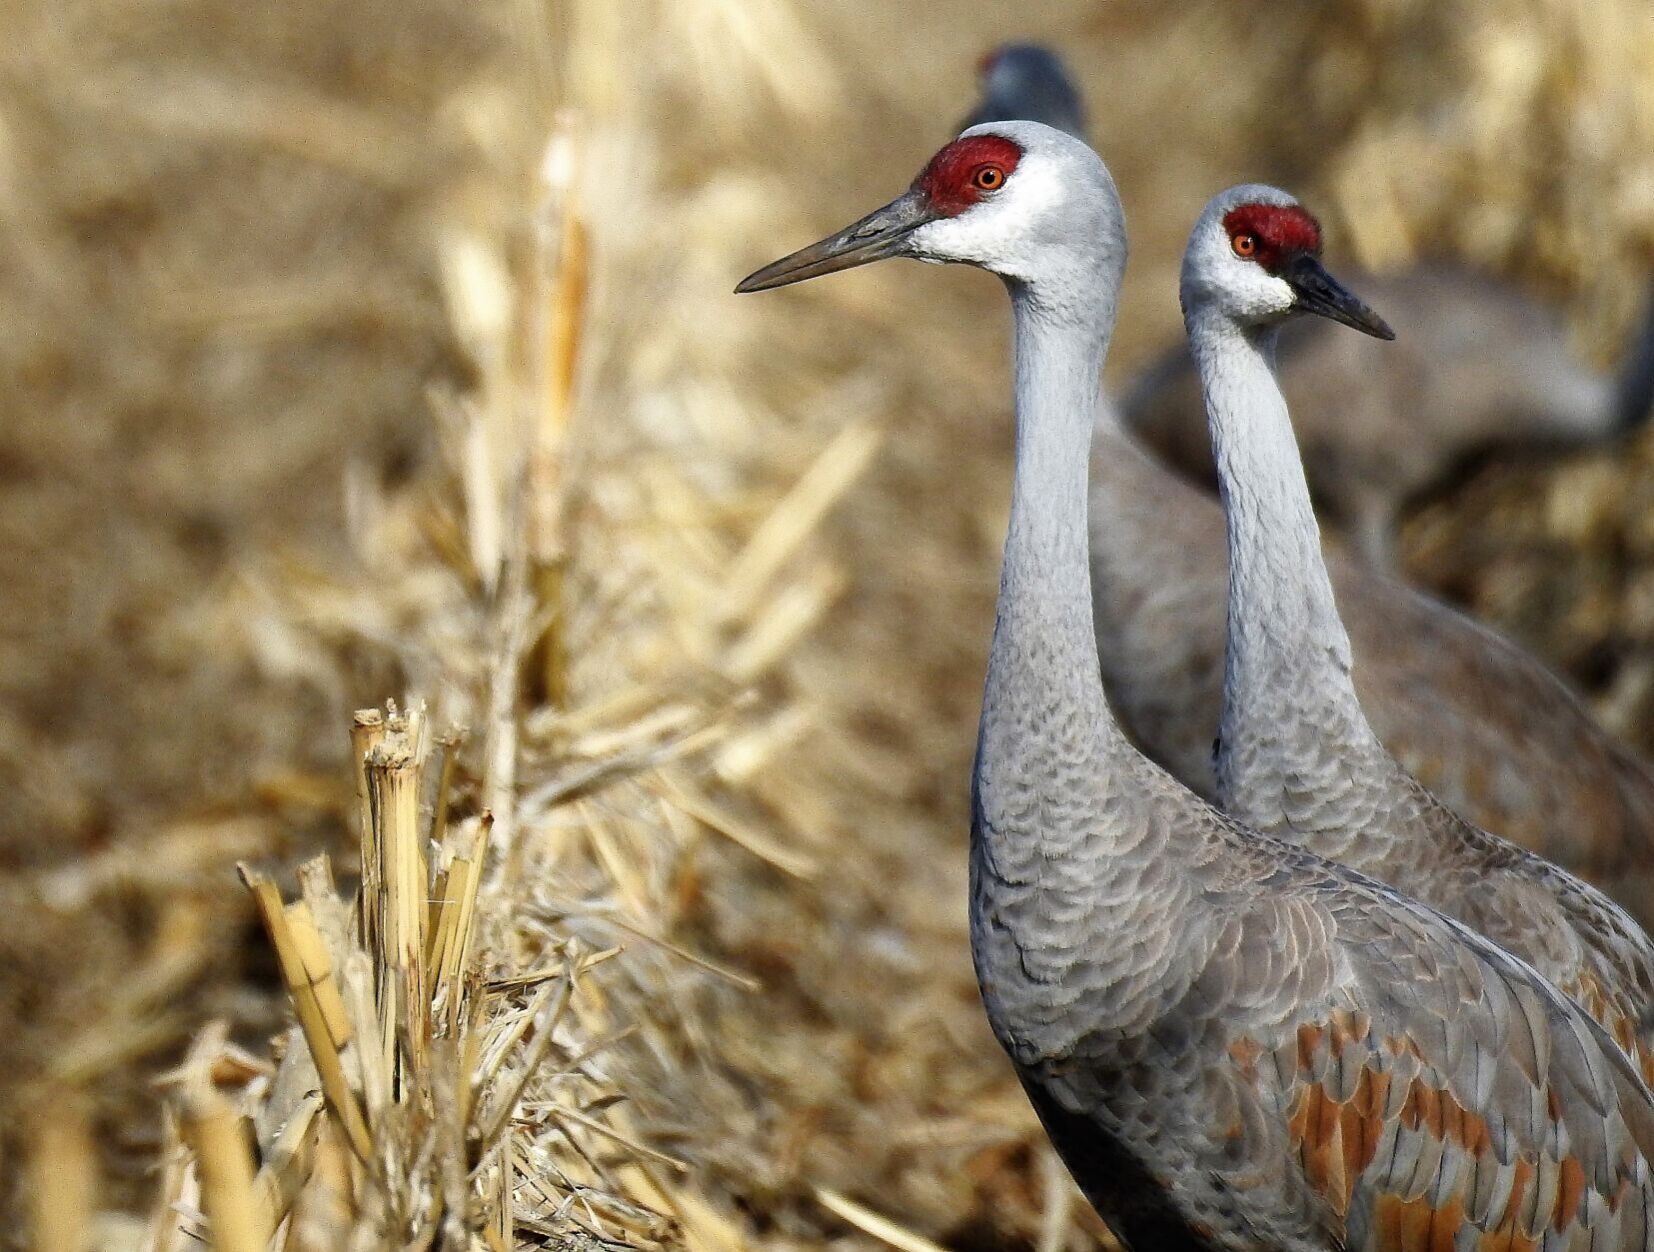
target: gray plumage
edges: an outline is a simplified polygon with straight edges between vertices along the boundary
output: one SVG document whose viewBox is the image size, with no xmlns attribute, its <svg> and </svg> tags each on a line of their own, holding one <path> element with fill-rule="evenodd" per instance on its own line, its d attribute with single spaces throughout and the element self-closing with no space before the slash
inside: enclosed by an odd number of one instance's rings
<svg viewBox="0 0 1654 1252">
<path fill-rule="evenodd" d="M 1324 556 L 1350 638 L 1357 694 L 1376 734 L 1404 768 L 1458 813 L 1590 878 L 1612 885 L 1646 925 L 1654 865 L 1654 781 L 1645 762 L 1605 732 L 1570 690 L 1525 650 L 1431 597 L 1329 550 Z M 1212 753 L 1222 706 L 1227 574 L 1224 523 L 1219 502 L 1181 479 L 1138 445 L 1105 405 L 1093 445 L 1091 514 L 1094 617 L 1105 684 L 1117 714 L 1139 746 L 1207 799 L 1218 796 Z"/>
<path fill-rule="evenodd" d="M 1035 123 L 1006 123 L 966 133 L 1009 139 L 1021 157 L 992 193 L 950 217 L 917 189 L 847 230 L 757 272 L 737 290 L 759 290 L 894 254 L 975 264 L 1003 276 L 1016 321 L 1017 449 L 1013 502 L 974 773 L 970 903 L 973 953 L 990 1022 L 1079 1184 L 1126 1245 L 1139 1249 L 1427 1249 L 1648 1248 L 1654 1099 L 1602 1029 L 1528 967 L 1439 914 L 1369 879 L 1228 820 L 1135 751 L 1114 721 L 1100 684 L 1087 569 L 1086 450 L 1101 404 L 1099 376 L 1126 254 L 1120 206 L 1106 168 L 1084 145 Z"/>
<path fill-rule="evenodd" d="M 1654 1003 L 1654 945 L 1632 919 L 1602 894 L 1554 865 L 1459 818 L 1402 769 L 1374 734 L 1360 705 L 1351 674 L 1351 650 L 1322 557 L 1319 533 L 1286 404 L 1273 371 L 1274 337 L 1301 306 L 1291 285 L 1258 260 L 1235 256 L 1224 216 L 1246 205 L 1297 206 L 1294 198 L 1272 187 L 1235 187 L 1213 198 L 1193 230 L 1183 266 L 1182 300 L 1193 358 L 1201 376 L 1226 517 L 1230 568 L 1224 699 L 1217 757 L 1219 807 L 1248 825 L 1360 870 L 1440 909 L 1531 964 L 1608 1028 L 1646 1075 L 1654 1077 L 1654 1056 L 1640 1027 Z"/>
</svg>

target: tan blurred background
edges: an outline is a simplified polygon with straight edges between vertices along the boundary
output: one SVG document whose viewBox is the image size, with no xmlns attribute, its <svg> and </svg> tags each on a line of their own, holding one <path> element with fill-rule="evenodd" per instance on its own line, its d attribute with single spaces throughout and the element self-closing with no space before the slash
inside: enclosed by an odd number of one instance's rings
<svg viewBox="0 0 1654 1252">
<path fill-rule="evenodd" d="M 638 854 L 673 892 L 656 929 L 761 980 L 758 994 L 698 982 L 662 1014 L 681 1044 L 626 1061 L 642 1117 L 756 1245 L 813 1246 L 848 1229 L 811 1198 L 819 1185 L 852 1195 L 955 1247 L 1019 1246 L 1048 1211 L 1030 1117 L 979 1021 L 962 928 L 966 782 L 1008 484 L 1006 321 L 998 286 L 980 274 L 890 265 L 754 302 L 727 294 L 739 275 L 889 199 L 952 131 L 972 99 L 977 58 L 1002 39 L 1043 39 L 1067 55 L 1088 95 L 1096 141 L 1124 193 L 1134 252 L 1110 376 L 1118 384 L 1176 334 L 1175 266 L 1190 221 L 1211 192 L 1243 177 L 1285 184 L 1321 213 L 1337 255 L 1381 272 L 1425 255 L 1473 262 L 1556 302 L 1584 358 L 1607 363 L 1631 326 L 1654 259 L 1654 10 L 1643 0 L 1313 0 L 856 5 L 789 0 L 679 0 L 675 3 L 98 3 L 13 5 L 0 61 L 0 781 L 1 1076 L 25 1107 L 43 1077 L 71 1069 L 91 1105 L 108 1210 L 147 1204 L 158 1107 L 149 1080 L 208 1016 L 226 1016 L 252 1046 L 281 1021 L 269 967 L 229 866 L 346 846 L 348 710 L 389 696 L 424 695 L 463 719 L 474 696 L 476 634 L 449 628 L 457 592 L 381 534 L 400 506 L 429 550 L 462 509 L 440 416 L 491 376 L 468 240 L 486 240 L 509 274 L 536 232 L 534 185 L 557 108 L 572 110 L 593 272 L 578 396 L 560 487 L 569 500 L 571 700 L 599 698 L 676 656 L 754 528 L 847 426 L 868 432 L 843 496 L 784 571 L 809 607 L 796 647 L 753 679 L 771 747 L 740 789 L 745 817 L 827 868 L 808 882 L 767 871 L 719 844 Z M 1490 466 L 1411 516 L 1402 540 L 1408 574 L 1503 625 L 1580 682 L 1614 730 L 1654 750 L 1654 438 L 1546 464 Z M 25 1186 L 20 1132 L 1 1158 L 12 1189 Z M 133 971 L 160 968 L 157 994 L 132 992 Z M 655 1013 L 642 979 L 628 1005 Z"/>
</svg>

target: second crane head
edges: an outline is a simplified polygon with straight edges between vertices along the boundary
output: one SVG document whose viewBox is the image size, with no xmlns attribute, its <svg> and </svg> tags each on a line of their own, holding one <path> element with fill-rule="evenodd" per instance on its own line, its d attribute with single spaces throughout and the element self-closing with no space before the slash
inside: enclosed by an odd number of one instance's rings
<svg viewBox="0 0 1654 1252">
<path fill-rule="evenodd" d="M 1232 188 L 1210 201 L 1192 233 L 1182 270 L 1181 289 L 1184 312 L 1196 307 L 1214 308 L 1238 324 L 1273 325 L 1295 313 L 1308 311 L 1382 339 L 1395 339 L 1389 324 L 1328 273 L 1320 261 L 1321 235 L 1319 224 L 1293 197 L 1275 188 L 1252 183 Z"/>
</svg>

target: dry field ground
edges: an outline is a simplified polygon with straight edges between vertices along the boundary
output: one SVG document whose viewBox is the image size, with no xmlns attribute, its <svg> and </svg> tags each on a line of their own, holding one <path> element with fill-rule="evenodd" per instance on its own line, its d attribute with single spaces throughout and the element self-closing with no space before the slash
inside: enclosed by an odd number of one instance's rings
<svg viewBox="0 0 1654 1252">
<path fill-rule="evenodd" d="M 360 808 L 348 751 L 351 710 L 395 700 L 467 733 L 450 755 L 454 830 L 496 818 L 472 948 L 477 1039 L 551 1053 L 500 1143 L 527 1247 L 596 1232 L 642 1246 L 871 1247 L 876 1214 L 953 1248 L 1084 1246 L 1101 1234 L 1061 1183 L 977 1008 L 962 925 L 966 783 L 1009 479 L 1005 314 L 996 284 L 980 274 L 893 265 L 757 301 L 728 294 L 737 277 L 893 195 L 965 111 L 979 54 L 1007 37 L 1048 39 L 1071 55 L 1126 202 L 1134 253 L 1111 372 L 1119 381 L 1176 333 L 1176 253 L 1207 194 L 1242 177 L 1286 184 L 1322 213 L 1337 253 L 1379 271 L 1434 254 L 1502 272 L 1559 303 L 1585 357 L 1610 359 L 1654 265 L 1654 13 L 1644 0 L 1312 0 L 864 5 L 793 0 L 410 0 L 24 2 L 9 7 L 0 73 L 0 1071 L 4 1203 L 16 1212 L 97 1210 L 93 1247 L 138 1247 L 162 1185 L 195 1186 L 157 1083 L 208 1021 L 222 1021 L 244 1058 L 208 1041 L 222 1091 L 253 1109 L 276 1098 L 263 1067 L 288 1011 L 275 960 L 233 864 L 264 866 L 291 898 L 299 861 L 325 850 L 352 881 Z M 1411 517 L 1403 539 L 1410 574 L 1503 624 L 1581 682 L 1614 728 L 1654 752 L 1654 435 L 1626 448 L 1550 464 L 1489 467 Z M 393 1172 L 418 1196 L 446 1174 L 407 1145 Z M 536 976 L 555 962 L 572 1005 L 552 1030 Z M 396 1207 L 358 1184 L 347 1210 L 362 1229 Z"/>
</svg>

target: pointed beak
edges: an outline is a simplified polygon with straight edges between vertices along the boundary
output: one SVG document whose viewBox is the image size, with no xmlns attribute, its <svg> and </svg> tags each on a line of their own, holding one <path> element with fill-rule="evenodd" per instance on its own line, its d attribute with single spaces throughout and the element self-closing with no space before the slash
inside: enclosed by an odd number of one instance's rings
<svg viewBox="0 0 1654 1252">
<path fill-rule="evenodd" d="M 913 230 L 936 219 L 921 191 L 911 191 L 831 236 L 776 261 L 749 275 L 735 289 L 737 294 L 771 289 L 905 253 L 907 241 Z"/>
<path fill-rule="evenodd" d="M 1395 340 L 1395 332 L 1378 314 L 1367 306 L 1330 274 L 1316 257 L 1306 252 L 1291 260 L 1281 273 L 1281 277 L 1291 286 L 1296 296 L 1296 307 L 1330 319 L 1383 340 Z"/>
</svg>

